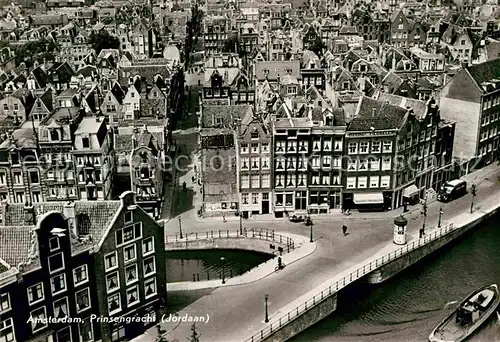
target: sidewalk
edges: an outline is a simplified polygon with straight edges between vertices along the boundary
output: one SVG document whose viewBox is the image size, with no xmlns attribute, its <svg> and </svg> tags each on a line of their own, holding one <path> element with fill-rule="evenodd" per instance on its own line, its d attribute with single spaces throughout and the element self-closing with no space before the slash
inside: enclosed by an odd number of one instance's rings
<svg viewBox="0 0 500 342">
<path fill-rule="evenodd" d="M 277 265 L 277 258 L 273 258 L 264 263 L 261 264 L 242 275 L 227 279 L 223 285 L 220 279 L 206 281 L 192 282 L 189 281 L 185 282 L 167 283 L 167 291 L 169 292 L 173 291 L 196 290 L 220 287 L 234 286 L 253 283 L 275 273 Z M 294 241 L 295 248 L 288 253 L 283 254 L 281 257 L 283 263 L 287 266 L 291 265 L 297 261 L 302 259 L 313 253 L 316 250 L 317 244 L 316 242 L 310 242 L 308 238 L 300 235 L 285 233 L 281 234 L 290 238 Z"/>
</svg>

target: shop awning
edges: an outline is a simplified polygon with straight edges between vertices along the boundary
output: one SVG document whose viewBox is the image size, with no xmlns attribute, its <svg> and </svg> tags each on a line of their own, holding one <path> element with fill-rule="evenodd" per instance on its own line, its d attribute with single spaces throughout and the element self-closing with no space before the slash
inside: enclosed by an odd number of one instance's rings
<svg viewBox="0 0 500 342">
<path fill-rule="evenodd" d="M 383 204 L 384 202 L 383 194 L 381 193 L 360 193 L 356 194 L 356 192 L 353 197 L 353 200 L 355 204 Z"/>
<path fill-rule="evenodd" d="M 405 197 L 409 198 L 419 193 L 419 190 L 414 184 L 409 186 L 403 190 L 403 197 Z"/>
</svg>

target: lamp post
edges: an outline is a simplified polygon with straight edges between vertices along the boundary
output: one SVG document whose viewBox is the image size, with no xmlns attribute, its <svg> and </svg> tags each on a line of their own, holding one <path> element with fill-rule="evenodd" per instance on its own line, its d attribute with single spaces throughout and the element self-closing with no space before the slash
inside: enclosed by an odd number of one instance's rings
<svg viewBox="0 0 500 342">
<path fill-rule="evenodd" d="M 225 259 L 226 258 L 222 257 L 219 259 L 221 260 L 222 268 L 222 284 L 225 284 L 225 265 L 224 263 Z"/>
<path fill-rule="evenodd" d="M 182 228 L 182 226 L 181 217 L 178 218 L 179 224 L 179 229 L 180 235 L 180 239 L 183 239 Z"/>
<path fill-rule="evenodd" d="M 475 184 L 472 184 L 471 187 L 471 192 L 472 196 L 470 209 L 470 213 L 472 213 L 473 212 L 474 200 L 477 194 L 476 188 Z"/>
<path fill-rule="evenodd" d="M 425 232 L 427 213 L 427 197 L 425 197 L 424 200 L 422 208 L 422 212 L 421 212 L 423 216 L 423 225 L 419 235 L 421 235 L 418 237 L 422 238 L 425 234 Z"/>
<path fill-rule="evenodd" d="M 438 224 L 438 228 L 441 228 L 441 223 L 443 211 L 442 206 L 439 210 Z"/>
<path fill-rule="evenodd" d="M 240 235 L 243 235 L 242 219 L 242 213 L 240 210 L 239 217 L 239 221 Z"/>
<path fill-rule="evenodd" d="M 314 221 L 310 220 L 310 243 L 314 242 L 313 241 L 313 222 Z"/>
<path fill-rule="evenodd" d="M 268 296 L 266 293 L 265 298 L 265 323 L 268 323 L 269 322 L 268 311 Z"/>
</svg>

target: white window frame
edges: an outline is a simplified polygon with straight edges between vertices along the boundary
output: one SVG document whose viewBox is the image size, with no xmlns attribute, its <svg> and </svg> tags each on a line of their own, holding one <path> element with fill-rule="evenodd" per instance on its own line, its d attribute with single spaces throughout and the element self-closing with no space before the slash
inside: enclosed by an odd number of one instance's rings
<svg viewBox="0 0 500 342">
<path fill-rule="evenodd" d="M 120 289 L 120 283 L 119 272 L 117 271 L 114 272 L 106 275 L 105 279 L 106 285 L 106 293 L 109 294 L 114 292 Z M 116 282 L 117 286 L 115 288 L 111 289 L 109 287 L 108 282 L 108 278 L 114 277 L 115 275 L 116 277 Z"/>
<path fill-rule="evenodd" d="M 142 254 L 143 256 L 147 256 L 153 254 L 155 251 L 154 236 L 149 236 L 151 237 L 145 238 L 142 242 Z M 145 251 L 146 248 L 145 247 L 147 243 L 148 243 L 151 242 L 152 249 L 149 251 Z"/>
<path fill-rule="evenodd" d="M 9 293 L 0 293 L 0 313 L 6 312 L 10 310 L 11 309 L 11 305 Z M 7 306 L 5 307 L 4 308 L 4 303 L 7 303 Z M 6 298 L 6 301 L 3 299 Z"/>
<path fill-rule="evenodd" d="M 16 340 L 15 334 L 15 330 L 13 321 L 14 320 L 10 317 L 2 321 L 0 321 L 0 333 L 3 331 L 8 329 L 9 327 L 12 331 L 11 336 L 8 340 L 7 337 L 7 335 L 3 335 L 5 336 L 5 340 L 2 341 L 11 342 L 15 342 Z M 10 322 L 10 324 L 6 325 L 8 324 L 5 322 Z"/>
<path fill-rule="evenodd" d="M 60 242 L 58 237 L 56 236 L 57 237 L 53 237 L 49 239 L 49 251 L 52 252 L 60 250 Z M 51 246 L 51 241 L 57 241 L 57 247 L 53 248 Z"/>
<path fill-rule="evenodd" d="M 133 245 L 130 245 L 123 247 L 123 252 L 122 250 L 123 256 L 123 260 L 125 264 L 126 264 L 133 261 L 137 260 L 137 249 L 136 244 L 131 244 Z M 129 249 L 133 249 L 134 253 L 134 257 L 130 259 L 127 260 L 126 255 L 126 250 L 131 250 Z"/>
<path fill-rule="evenodd" d="M 125 225 L 135 222 L 134 221 L 133 215 L 134 216 L 132 211 L 126 211 L 124 214 L 124 221 Z M 131 219 L 129 220 L 127 220 L 127 215 L 129 214 L 131 215 Z"/>
<path fill-rule="evenodd" d="M 152 277 L 154 278 L 146 279 L 144 281 L 144 291 L 145 299 L 148 299 L 157 295 L 158 290 L 157 287 L 157 282 L 156 277 Z M 153 281 L 155 290 L 154 293 L 153 293 L 149 295 L 146 294 L 146 284 L 151 281 Z"/>
<path fill-rule="evenodd" d="M 357 178 L 355 177 L 347 177 L 346 182 L 346 188 L 349 189 L 354 189 L 356 188 L 356 184 Z"/>
<path fill-rule="evenodd" d="M 35 319 L 32 314 L 33 314 L 33 312 L 43 309 L 43 319 L 47 320 L 47 311 L 45 306 L 41 306 L 43 307 L 40 307 L 31 311 L 30 310 L 31 328 L 32 332 L 35 333 L 40 331 L 48 327 L 48 323 L 47 321 L 43 323 L 44 325 L 38 329 L 35 330 L 35 326 L 36 322 Z"/>
<path fill-rule="evenodd" d="M 145 258 L 143 261 L 143 276 L 146 277 L 147 277 L 156 273 L 156 260 L 155 256 L 150 256 L 152 257 Z M 153 268 L 152 272 L 148 273 L 146 273 L 146 261 L 150 260 L 151 258 L 153 261 Z"/>
<path fill-rule="evenodd" d="M 93 324 L 93 323 L 89 316 L 78 323 L 78 331 L 79 341 L 81 342 L 83 341 L 81 329 L 81 325 L 85 323 L 88 321 L 90 325 L 90 330 L 91 336 L 88 342 L 90 342 L 94 341 Z"/>
<path fill-rule="evenodd" d="M 357 182 L 358 188 L 360 189 L 364 189 L 368 188 L 368 177 L 364 176 L 360 176 L 362 177 L 358 177 Z"/>
<path fill-rule="evenodd" d="M 68 297 L 62 297 L 62 298 L 55 300 L 52 305 L 53 305 L 53 312 L 55 316 L 56 308 L 56 303 L 58 303 L 62 301 L 65 301 L 66 307 L 66 317 L 69 317 L 70 315 L 69 309 L 70 310 L 68 301 Z"/>
<path fill-rule="evenodd" d="M 66 274 L 65 273 L 61 273 L 50 278 L 50 280 L 51 292 L 53 296 L 57 295 L 66 291 L 68 287 L 67 284 L 66 278 Z M 55 291 L 54 286 L 54 280 L 57 278 L 59 278 L 62 277 L 63 283 L 64 284 L 62 289 L 58 291 Z"/>
<path fill-rule="evenodd" d="M 88 287 L 81 290 L 75 292 L 75 300 L 77 313 L 80 313 L 90 309 L 91 307 L 91 303 L 90 290 Z M 78 294 L 83 292 L 85 291 L 87 292 L 88 300 L 89 303 L 87 307 L 83 309 L 79 309 L 78 307 L 78 303 L 77 296 Z"/>
<path fill-rule="evenodd" d="M 28 301 L 29 305 L 33 305 L 38 303 L 44 300 L 45 298 L 44 287 L 43 282 L 39 282 L 27 288 Z M 30 289 L 35 288 L 38 286 L 39 285 L 40 285 L 41 293 L 41 297 L 38 299 L 34 301 L 31 301 L 30 298 Z"/>
<path fill-rule="evenodd" d="M 132 287 L 127 289 L 126 292 L 126 296 L 127 308 L 129 308 L 138 304 L 139 302 L 140 304 L 140 296 L 139 287 L 140 286 L 136 285 Z M 136 298 L 135 302 L 129 303 L 128 300 L 129 291 L 133 291 L 131 290 L 135 290 L 137 294 L 137 298 Z"/>
<path fill-rule="evenodd" d="M 138 267 L 137 264 L 133 264 L 125 267 L 125 274 L 124 272 L 125 278 L 126 286 L 128 286 L 137 282 L 139 279 Z M 128 271 L 130 268 L 134 268 L 135 270 L 135 279 L 130 281 L 128 279 Z"/>
<path fill-rule="evenodd" d="M 87 263 L 83 265 L 79 266 L 74 269 L 73 270 L 73 282 L 75 287 L 79 286 L 88 282 L 89 280 L 89 276 Z M 82 268 L 84 269 L 85 279 L 79 282 L 77 282 L 76 275 L 76 271 Z"/>
<path fill-rule="evenodd" d="M 108 272 L 114 270 L 118 268 L 118 260 L 117 251 L 116 251 L 109 253 L 104 256 L 104 262 L 105 272 Z M 113 255 L 114 256 L 115 264 L 115 265 L 108 268 L 107 265 L 106 258 L 112 255 Z"/>
<path fill-rule="evenodd" d="M 380 187 L 383 188 L 389 188 L 390 186 L 390 176 L 386 176 L 388 175 L 384 176 L 381 176 L 380 181 Z M 383 185 L 385 179 L 386 181 L 387 179 L 387 185 Z"/>
<path fill-rule="evenodd" d="M 60 271 L 65 269 L 65 265 L 64 256 L 63 252 L 62 252 L 49 256 L 48 260 L 49 272 L 51 274 L 53 274 Z M 62 267 L 58 269 L 54 270 L 51 270 L 50 263 L 51 258 L 58 256 L 59 255 L 61 255 L 62 265 Z"/>
<path fill-rule="evenodd" d="M 115 292 L 117 293 L 114 293 L 109 296 L 107 296 L 107 310 L 109 315 L 111 316 L 115 314 L 120 312 L 122 309 L 121 296 L 120 292 Z M 118 309 L 113 310 L 115 311 L 110 311 L 110 298 L 114 297 L 117 296 L 118 296 L 118 301 L 117 301 L 119 305 Z"/>
</svg>

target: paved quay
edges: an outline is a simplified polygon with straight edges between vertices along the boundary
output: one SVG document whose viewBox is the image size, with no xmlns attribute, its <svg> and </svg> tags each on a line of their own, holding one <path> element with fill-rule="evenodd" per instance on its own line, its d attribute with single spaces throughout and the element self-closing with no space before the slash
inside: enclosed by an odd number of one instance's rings
<svg viewBox="0 0 500 342">
<path fill-rule="evenodd" d="M 269 315 L 271 320 L 287 312 L 290 307 L 295 307 L 299 301 L 321 290 L 325 284 L 378 255 L 392 249 L 393 218 L 403 212 L 399 209 L 391 212 L 383 213 L 354 213 L 350 216 L 336 215 L 327 215 L 314 218 L 314 236 L 317 246 L 313 253 L 280 271 L 253 283 L 238 286 L 220 287 L 181 310 L 178 316 L 204 317 L 208 314 L 210 318 L 209 324 L 197 324 L 201 341 L 243 341 L 266 326 L 264 322 L 264 295 L 269 295 Z M 476 215 L 484 208 L 500 203 L 500 168 L 495 164 L 464 177 L 469 183 L 473 182 L 477 185 L 478 193 L 475 206 Z M 460 220 L 468 213 L 471 201 L 470 194 L 449 203 L 430 202 L 428 206 L 427 228 L 429 233 L 437 224 L 439 208 L 443 208 L 443 225 L 456 219 Z M 224 223 L 220 219 L 206 219 L 200 222 L 195 211 L 182 214 L 183 232 L 190 233 L 218 229 L 236 229 L 239 225 L 239 219 L 229 219 Z M 309 227 L 291 223 L 284 219 L 261 218 L 244 220 L 243 224 L 247 229 L 256 228 L 272 228 L 279 232 L 309 236 Z M 168 341 L 188 341 L 190 334 L 190 323 L 181 323 L 175 326 L 164 325 Z M 415 237 L 422 225 L 422 218 L 419 206 L 415 206 L 411 212 L 404 215 L 408 220 L 408 233 L 411 239 Z M 175 234 L 178 230 L 177 220 L 172 220 L 166 224 L 167 235 Z M 151 341 L 152 332 L 149 333 L 133 341 Z M 341 227 L 345 223 L 348 227 L 349 236 L 342 236 Z"/>
</svg>

